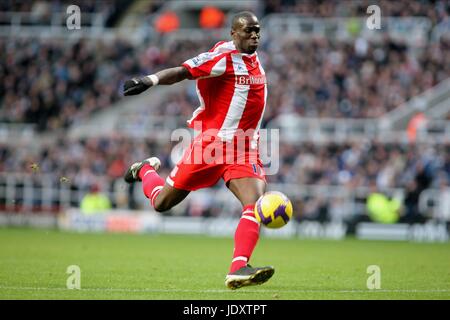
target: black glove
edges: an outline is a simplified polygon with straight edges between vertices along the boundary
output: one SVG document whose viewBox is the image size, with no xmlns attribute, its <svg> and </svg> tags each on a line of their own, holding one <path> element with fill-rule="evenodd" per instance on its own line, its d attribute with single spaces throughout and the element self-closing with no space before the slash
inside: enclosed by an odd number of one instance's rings
<svg viewBox="0 0 450 320">
<path fill-rule="evenodd" d="M 124 84 L 124 96 L 136 95 L 148 89 L 151 85 L 143 82 L 145 81 L 141 78 L 134 78 L 130 80 L 126 80 Z"/>
</svg>

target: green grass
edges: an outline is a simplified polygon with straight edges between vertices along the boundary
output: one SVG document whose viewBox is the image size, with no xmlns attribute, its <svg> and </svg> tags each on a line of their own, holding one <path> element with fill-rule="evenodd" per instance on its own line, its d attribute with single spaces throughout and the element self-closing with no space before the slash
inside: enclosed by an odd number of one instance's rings
<svg viewBox="0 0 450 320">
<path fill-rule="evenodd" d="M 249 287 L 230 292 L 224 285 L 224 278 L 229 266 L 233 244 L 231 238 L 171 235 L 85 234 L 69 233 L 54 231 L 19 229 L 0 229 L 0 299 L 196 299 L 230 299 L 234 300 L 257 299 L 293 300 L 302 299 L 450 299 L 450 244 L 430 244 L 422 243 L 361 241 L 350 239 L 344 241 L 261 239 L 251 262 L 255 265 L 274 265 L 277 271 L 269 282 L 261 286 Z M 68 265 L 78 265 L 81 269 L 81 290 L 70 290 L 66 288 L 67 270 Z M 365 284 L 369 275 L 365 271 L 369 265 L 378 265 L 381 269 L 381 290 L 368 290 Z"/>
</svg>

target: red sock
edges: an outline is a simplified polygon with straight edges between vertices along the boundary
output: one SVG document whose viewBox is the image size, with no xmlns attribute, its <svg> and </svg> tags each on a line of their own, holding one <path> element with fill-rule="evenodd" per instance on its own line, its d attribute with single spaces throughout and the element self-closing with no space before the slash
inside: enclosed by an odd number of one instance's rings
<svg viewBox="0 0 450 320">
<path fill-rule="evenodd" d="M 159 194 L 164 185 L 164 180 L 158 175 L 153 167 L 147 164 L 146 164 L 139 170 L 139 176 L 142 181 L 142 185 L 143 191 L 146 197 L 150 199 L 152 207 L 154 207 L 154 202 L 156 198 Z"/>
<path fill-rule="evenodd" d="M 248 262 L 259 238 L 259 232 L 260 226 L 255 217 L 254 212 L 254 204 L 252 205 L 248 205 L 243 208 L 243 212 L 235 233 L 234 240 L 234 246 L 233 258 L 232 263 L 230 267 L 230 273 L 235 271 L 247 265 Z"/>
</svg>

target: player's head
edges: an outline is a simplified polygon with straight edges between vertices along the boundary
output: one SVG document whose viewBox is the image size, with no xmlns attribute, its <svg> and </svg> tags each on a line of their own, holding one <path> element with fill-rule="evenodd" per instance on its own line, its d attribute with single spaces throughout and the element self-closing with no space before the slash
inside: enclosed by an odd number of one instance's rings
<svg viewBox="0 0 450 320">
<path fill-rule="evenodd" d="M 260 27 L 258 19 L 254 13 L 247 11 L 237 13 L 232 19 L 231 34 L 232 38 L 236 48 L 239 52 L 251 54 L 257 50 L 259 44 L 260 34 Z"/>
</svg>

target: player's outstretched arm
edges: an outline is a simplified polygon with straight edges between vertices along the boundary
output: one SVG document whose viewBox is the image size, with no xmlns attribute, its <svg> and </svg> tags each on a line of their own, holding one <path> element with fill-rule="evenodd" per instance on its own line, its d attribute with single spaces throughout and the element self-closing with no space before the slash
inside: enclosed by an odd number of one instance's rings
<svg viewBox="0 0 450 320">
<path fill-rule="evenodd" d="M 155 74 L 150 75 L 140 78 L 134 78 L 125 81 L 124 88 L 124 95 L 126 96 L 139 94 L 151 87 L 160 84 L 164 85 L 168 85 L 176 83 L 188 78 L 189 72 L 185 67 L 181 66 L 178 67 L 170 68 L 160 71 Z"/>
</svg>

